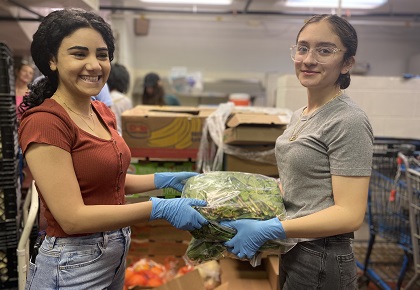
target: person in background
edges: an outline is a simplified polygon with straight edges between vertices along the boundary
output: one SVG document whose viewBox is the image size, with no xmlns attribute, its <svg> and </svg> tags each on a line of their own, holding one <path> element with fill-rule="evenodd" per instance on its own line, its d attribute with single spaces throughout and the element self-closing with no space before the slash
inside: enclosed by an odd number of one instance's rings
<svg viewBox="0 0 420 290">
<path fill-rule="evenodd" d="M 275 239 L 297 238 L 300 242 L 288 252 L 281 255 L 280 278 L 280 288 L 284 290 L 331 289 L 357 289 L 357 269 L 352 246 L 353 232 L 360 228 L 364 220 L 372 162 L 373 146 L 373 134 L 371 125 L 365 113 L 344 91 L 350 84 L 350 70 L 354 64 L 358 41 L 355 29 L 344 19 L 336 15 L 316 15 L 309 19 L 303 26 L 297 35 L 296 44 L 291 47 L 291 54 L 297 77 L 307 93 L 307 105 L 295 111 L 287 128 L 276 142 L 275 151 L 288 219 L 281 221 L 277 218 L 264 221 L 247 219 L 221 223 L 236 229 L 237 233 L 225 246 L 238 257 L 252 257 L 264 242 Z"/>
<path fill-rule="evenodd" d="M 30 85 L 33 79 L 34 75 L 34 68 L 29 63 L 25 62 L 21 62 L 17 68 L 16 67 L 15 80 L 15 88 L 16 106 L 18 107 L 22 101 L 24 96 L 28 93 L 29 89 L 29 85 Z"/>
<path fill-rule="evenodd" d="M 110 108 L 112 107 L 113 103 L 109 87 L 107 83 L 105 83 L 104 87 L 103 87 L 98 95 L 92 97 L 93 100 L 97 100 L 102 102 L 108 106 Z"/>
<path fill-rule="evenodd" d="M 125 95 L 129 89 L 130 77 L 129 73 L 125 66 L 117 63 L 111 65 L 111 70 L 110 75 L 107 82 L 111 95 L 113 106 L 112 104 L 111 108 L 116 117 L 118 130 L 121 135 L 122 125 L 121 116 L 123 112 L 133 107 L 131 99 Z"/>
<path fill-rule="evenodd" d="M 173 95 L 169 95 L 165 93 L 165 91 L 158 74 L 151 72 L 145 76 L 143 85 L 144 87 L 142 101 L 143 105 L 155 105 L 164 106 L 162 105 L 171 106 L 177 106 L 181 105 L 177 97 Z"/>
<path fill-rule="evenodd" d="M 105 84 L 108 78 L 115 48 L 113 34 L 109 24 L 97 14 L 79 9 L 66 9 L 53 11 L 43 19 L 33 37 L 31 53 L 36 66 L 45 77 L 38 81 L 19 107 L 24 111 L 19 129 L 19 142 L 43 204 L 47 221 L 46 235 L 41 244 L 37 255 L 32 255 L 27 275 L 26 289 L 98 289 L 119 290 L 123 288 L 127 254 L 130 242 L 130 225 L 164 218 L 175 227 L 185 230 L 197 229 L 209 222 L 192 207 L 206 205 L 205 201 L 183 198 L 163 199 L 151 197 L 150 201 L 129 204 L 125 204 L 124 195 L 145 192 L 159 188 L 172 188 L 182 191 L 185 180 L 197 174 L 192 172 L 162 173 L 143 175 L 126 174 L 131 160 L 130 150 L 124 140 L 117 132 L 115 115 L 104 103 L 91 100 L 91 96 L 97 95 Z"/>
</svg>

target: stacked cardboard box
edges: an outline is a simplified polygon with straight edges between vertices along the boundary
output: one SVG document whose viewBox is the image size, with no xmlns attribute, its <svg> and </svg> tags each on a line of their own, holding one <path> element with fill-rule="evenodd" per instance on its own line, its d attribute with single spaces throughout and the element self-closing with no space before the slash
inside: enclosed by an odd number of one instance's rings
<svg viewBox="0 0 420 290">
<path fill-rule="evenodd" d="M 261 265 L 254 268 L 248 263 L 250 262 L 227 258 L 219 261 L 221 274 L 221 284 L 212 290 L 279 290 L 279 260 L 278 256 L 270 256 L 265 259 Z M 187 289 L 202 290 L 206 290 L 203 279 L 198 270 L 193 270 L 193 271 L 172 280 L 159 287 L 152 289 L 156 290 L 183 290 Z M 152 288 L 148 288 L 137 287 L 133 290 L 139 290 L 150 289 Z"/>
<path fill-rule="evenodd" d="M 225 144 L 230 145 L 225 149 L 224 166 L 224 170 L 229 171 L 235 171 L 257 173 L 269 176 L 278 176 L 278 171 L 275 162 L 274 151 L 273 151 L 277 137 L 281 135 L 285 129 L 288 123 L 288 118 L 282 115 L 268 114 L 263 111 L 245 111 L 235 110 L 226 121 L 226 128 L 223 135 L 223 140 Z M 266 152 L 265 159 L 259 157 Z"/>
<path fill-rule="evenodd" d="M 137 224 L 131 227 L 131 242 L 127 259 L 127 264 L 130 265 L 142 258 L 149 258 L 158 263 L 164 264 L 166 259 L 169 257 L 173 258 L 174 256 L 178 261 L 180 266 L 184 266 L 185 262 L 182 258 L 186 251 L 192 235 L 187 231 L 177 229 L 164 220 L 157 220 L 149 223 Z"/>
<path fill-rule="evenodd" d="M 196 160 L 201 138 L 203 125 L 206 118 L 214 109 L 176 106 L 136 106 L 136 107 L 123 113 L 122 116 L 122 134 L 131 151 L 132 157 L 143 158 L 150 160 Z"/>
</svg>

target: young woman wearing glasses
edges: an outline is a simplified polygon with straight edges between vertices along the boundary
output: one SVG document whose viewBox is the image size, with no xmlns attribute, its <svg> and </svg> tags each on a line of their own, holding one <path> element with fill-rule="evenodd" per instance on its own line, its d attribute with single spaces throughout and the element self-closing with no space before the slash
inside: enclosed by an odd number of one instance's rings
<svg viewBox="0 0 420 290">
<path fill-rule="evenodd" d="M 355 61 L 355 56 L 358 42 L 355 29 L 344 19 L 336 15 L 317 15 L 308 20 L 298 33 L 296 44 L 291 49 L 291 55 L 298 80 L 307 90 L 307 105 L 295 112 L 287 129 L 276 141 L 276 157 L 284 196 L 284 200 L 289 219 L 284 221 L 275 218 L 266 221 L 244 220 L 222 223 L 238 229 L 237 235 L 225 245 L 239 257 L 252 257 L 264 242 L 274 239 L 297 238 L 300 242 L 288 252 L 281 255 L 280 284 L 282 290 L 317 289 L 357 289 L 357 279 L 355 259 L 351 244 L 354 231 L 360 227 L 364 219 L 371 169 L 373 145 L 373 132 L 367 116 L 350 98 L 344 91 L 350 84 L 350 70 Z"/>
</svg>

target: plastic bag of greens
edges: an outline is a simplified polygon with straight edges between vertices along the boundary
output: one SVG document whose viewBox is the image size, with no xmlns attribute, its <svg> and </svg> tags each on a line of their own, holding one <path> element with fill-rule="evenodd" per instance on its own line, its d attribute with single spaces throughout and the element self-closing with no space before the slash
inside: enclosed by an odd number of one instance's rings
<svg viewBox="0 0 420 290">
<path fill-rule="evenodd" d="M 258 174 L 223 171 L 216 171 L 198 175 L 188 179 L 182 193 L 182 197 L 194 198 L 207 201 L 207 206 L 195 208 L 211 223 L 197 230 L 191 231 L 193 237 L 186 252 L 185 257 L 189 263 L 197 265 L 210 260 L 215 260 L 225 257 L 237 257 L 226 250 L 224 243 L 232 238 L 237 232 L 231 228 L 222 226 L 218 223 L 223 220 L 252 219 L 267 220 L 277 216 L 280 220 L 286 219 L 286 213 L 278 181 L 274 178 Z M 259 252 L 249 262 L 254 266 L 259 266 L 262 252 L 277 253 L 286 252 L 296 244 L 292 239 L 269 241 L 262 246 Z"/>
</svg>

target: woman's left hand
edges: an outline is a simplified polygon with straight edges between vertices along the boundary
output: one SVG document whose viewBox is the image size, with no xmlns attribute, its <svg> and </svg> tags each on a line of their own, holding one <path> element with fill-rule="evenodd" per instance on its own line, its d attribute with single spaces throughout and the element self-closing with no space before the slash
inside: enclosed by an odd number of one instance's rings
<svg viewBox="0 0 420 290">
<path fill-rule="evenodd" d="M 179 191 L 182 192 L 184 185 L 185 181 L 189 178 L 198 175 L 198 173 L 194 172 L 162 172 L 160 173 L 155 173 L 154 176 L 154 183 L 156 188 L 159 189 L 163 188 L 167 188 L 169 187 Z"/>
<path fill-rule="evenodd" d="M 281 239 L 285 239 L 286 235 L 280 221 L 277 217 L 269 220 L 263 220 L 265 221 L 250 219 L 243 219 L 231 221 L 223 221 L 219 223 L 223 226 L 230 227 L 237 230 L 237 232 L 235 236 L 224 244 L 227 248 L 227 250 L 242 259 L 245 258 L 251 259 L 263 244 L 270 240 Z"/>
</svg>

